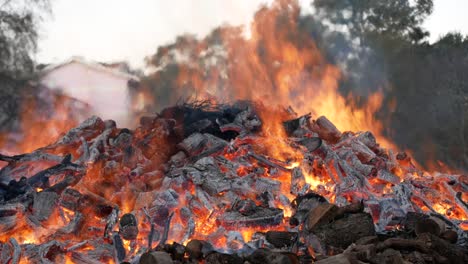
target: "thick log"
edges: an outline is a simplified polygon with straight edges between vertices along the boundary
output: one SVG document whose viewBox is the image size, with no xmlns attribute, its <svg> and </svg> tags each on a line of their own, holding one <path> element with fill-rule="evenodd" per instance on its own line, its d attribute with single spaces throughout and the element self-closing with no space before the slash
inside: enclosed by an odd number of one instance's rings
<svg viewBox="0 0 468 264">
<path fill-rule="evenodd" d="M 71 155 L 67 155 L 62 161 L 61 163 L 51 167 L 45 170 L 38 173 L 27 179 L 27 182 L 29 186 L 44 188 L 48 187 L 49 178 L 52 176 L 61 174 L 67 172 L 83 172 L 84 168 L 83 166 L 77 164 L 71 163 Z"/>
<path fill-rule="evenodd" d="M 278 252 L 271 251 L 267 249 L 258 249 L 253 252 L 247 259 L 249 263 L 254 264 L 263 264 L 267 263 L 272 264 L 293 264 L 289 257 L 285 255 Z"/>
<path fill-rule="evenodd" d="M 213 252 L 213 253 L 208 254 L 205 259 L 206 263 L 215 264 L 242 264 L 245 262 L 242 258 L 237 255 L 226 254 L 217 252 Z"/>
<path fill-rule="evenodd" d="M 418 236 L 419 241 L 423 242 L 430 250 L 436 252 L 440 255 L 448 259 L 449 263 L 458 264 L 463 264 L 468 263 L 468 250 L 464 248 L 459 247 L 448 242 L 434 235 L 428 233 L 424 233 Z"/>
<path fill-rule="evenodd" d="M 316 137 L 311 137 L 313 138 L 307 138 L 301 139 L 298 141 L 297 142 L 298 144 L 304 146 L 309 152 L 313 152 L 321 147 L 322 143 L 322 141 L 320 138 Z"/>
<path fill-rule="evenodd" d="M 298 238 L 298 233 L 293 232 L 279 231 L 268 231 L 265 235 L 265 239 L 271 244 L 277 248 L 280 248 L 289 247 L 296 243 Z"/>
<path fill-rule="evenodd" d="M 193 156 L 201 152 L 208 139 L 202 134 L 200 133 L 195 133 L 184 139 L 181 143 L 178 144 L 178 147 L 190 156 Z"/>
<path fill-rule="evenodd" d="M 143 254 L 140 258 L 139 264 L 172 264 L 173 262 L 170 255 L 168 253 L 160 251 L 155 251 L 151 252 L 148 252 Z"/>
<path fill-rule="evenodd" d="M 308 213 L 307 220 L 305 226 L 308 231 L 312 231 L 319 225 L 328 223 L 335 219 L 336 216 L 339 210 L 339 207 L 333 204 L 323 203 L 325 204 L 320 204 L 314 208 Z"/>
<path fill-rule="evenodd" d="M 351 244 L 363 237 L 376 235 L 375 234 L 374 226 L 372 218 L 370 214 L 364 213 L 359 213 L 355 214 L 350 214 L 344 217 L 334 221 L 330 223 L 324 224 L 319 225 L 313 229 L 313 233 L 324 243 L 329 246 L 332 246 L 340 248 L 347 248 Z"/>
<path fill-rule="evenodd" d="M 377 155 L 363 143 L 357 140 L 353 140 L 350 145 L 353 151 L 361 162 L 365 164 L 371 163 L 369 162 L 378 156 Z"/>
<path fill-rule="evenodd" d="M 298 118 L 286 121 L 283 122 L 283 126 L 285 129 L 287 135 L 289 136 L 293 135 L 293 134 L 297 129 L 310 126 L 310 121 L 309 121 L 311 117 L 311 113 L 310 113 L 308 114 L 307 114 Z"/>
<path fill-rule="evenodd" d="M 208 254 L 213 251 L 213 248 L 210 243 L 207 242 L 202 240 L 192 239 L 186 246 L 186 252 L 188 255 L 189 259 L 198 260 L 202 259 L 204 257 Z"/>
<path fill-rule="evenodd" d="M 332 122 L 327 119 L 326 117 L 322 116 L 316 120 L 312 122 L 311 126 L 311 130 L 315 132 L 319 135 L 319 137 L 327 141 L 332 143 L 336 143 L 340 138 L 342 134 L 341 133 Z"/>
</svg>

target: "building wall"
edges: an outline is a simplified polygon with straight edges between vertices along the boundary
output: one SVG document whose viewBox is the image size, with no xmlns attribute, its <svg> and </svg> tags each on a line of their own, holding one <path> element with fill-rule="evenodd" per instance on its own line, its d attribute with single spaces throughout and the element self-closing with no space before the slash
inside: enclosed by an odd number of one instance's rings
<svg viewBox="0 0 468 264">
<path fill-rule="evenodd" d="M 80 63 L 72 62 L 72 63 L 64 65 L 47 73 L 41 80 L 41 84 L 53 89 L 60 90 L 70 96 L 90 104 L 95 114 L 104 119 L 112 119 L 116 121 L 119 127 L 127 126 L 129 121 L 129 97 L 127 84 L 129 79 L 90 67 Z"/>
</svg>

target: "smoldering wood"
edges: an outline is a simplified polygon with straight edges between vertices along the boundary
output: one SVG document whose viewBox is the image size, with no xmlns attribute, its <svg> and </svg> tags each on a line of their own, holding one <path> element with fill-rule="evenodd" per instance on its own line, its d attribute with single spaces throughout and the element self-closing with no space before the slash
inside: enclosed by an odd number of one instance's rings
<svg viewBox="0 0 468 264">
<path fill-rule="evenodd" d="M 362 142 L 357 140 L 352 140 L 350 146 L 353 151 L 362 163 L 367 164 L 373 159 L 377 157 L 377 155 L 363 143 Z"/>
<path fill-rule="evenodd" d="M 327 141 L 332 143 L 336 143 L 340 138 L 341 136 L 341 132 L 337 129 L 335 125 L 325 117 L 321 116 L 316 120 L 312 122 L 311 126 L 311 130 L 319 135 L 319 137 Z"/>
<path fill-rule="evenodd" d="M 11 264 L 19 264 L 21 256 L 22 251 L 20 246 L 16 239 L 14 238 L 10 238 L 9 241 L 13 249 L 13 251 L 11 259 Z"/>
<path fill-rule="evenodd" d="M 33 209 L 33 215 L 40 221 L 44 221 L 48 220 L 52 213 L 54 209 L 57 209 L 58 202 L 59 196 L 57 193 L 53 192 L 47 192 L 43 191 L 43 192 L 36 193 L 34 196 Z"/>
<path fill-rule="evenodd" d="M 350 214 L 342 218 L 336 220 L 330 223 L 322 224 L 315 227 L 312 232 L 321 240 L 327 245 L 336 247 L 344 249 L 354 242 L 363 237 L 376 235 L 375 234 L 374 226 L 372 218 L 370 214 L 364 213 L 358 213 L 354 214 Z"/>
<path fill-rule="evenodd" d="M 45 161 L 58 162 L 62 161 L 64 157 L 59 156 L 44 152 L 40 151 L 34 151 L 34 152 L 12 156 L 4 155 L 0 153 L 0 161 L 3 161 L 16 164 L 21 162 L 40 161 Z"/>
<path fill-rule="evenodd" d="M 305 147 L 309 152 L 313 152 L 321 147 L 322 143 L 322 141 L 320 138 L 316 137 L 313 137 L 309 138 L 305 138 L 295 141 L 298 144 Z"/>
<path fill-rule="evenodd" d="M 296 243 L 299 237 L 298 233 L 293 232 L 279 231 L 268 231 L 265 236 L 266 240 L 277 248 L 280 248 L 289 247 Z"/>
<path fill-rule="evenodd" d="M 106 223 L 104 231 L 104 237 L 108 237 L 111 232 L 118 221 L 119 212 L 120 212 L 119 208 L 117 206 L 115 207 L 114 207 L 111 213 L 108 217 Z"/>
<path fill-rule="evenodd" d="M 182 141 L 182 142 L 178 144 L 178 147 L 190 156 L 193 156 L 200 152 L 208 139 L 202 134 L 200 133 L 195 133 L 186 138 Z"/>
<path fill-rule="evenodd" d="M 307 217 L 307 221 L 305 225 L 306 229 L 309 231 L 313 231 L 317 226 L 330 222 L 335 219 L 339 209 L 339 207 L 333 204 L 324 203 L 318 205 L 309 212 Z"/>
<path fill-rule="evenodd" d="M 440 236 L 443 239 L 449 242 L 449 243 L 456 244 L 458 240 L 458 233 L 456 231 L 452 230 L 447 230 L 443 232 L 442 232 Z"/>
<path fill-rule="evenodd" d="M 213 251 L 213 248 L 211 244 L 207 242 L 202 240 L 192 239 L 186 246 L 186 252 L 188 255 L 189 259 L 199 260 Z"/>
<path fill-rule="evenodd" d="M 254 251 L 247 259 L 248 262 L 254 264 L 263 264 L 267 263 L 274 264 L 292 264 L 291 260 L 287 256 L 277 252 L 262 248 Z"/>
<path fill-rule="evenodd" d="M 265 157 L 254 153 L 253 152 L 249 152 L 248 155 L 261 163 L 267 166 L 275 168 L 285 172 L 290 172 L 290 169 L 288 169 L 285 167 L 279 164 L 277 164 L 269 160 Z"/>
<path fill-rule="evenodd" d="M 51 176 L 67 172 L 81 172 L 85 168 L 77 164 L 71 163 L 71 155 L 67 155 L 62 161 L 61 163 L 51 167 L 32 176 L 27 180 L 28 185 L 35 187 L 39 187 L 41 188 L 48 187 L 48 181 Z"/>
<path fill-rule="evenodd" d="M 118 263 L 122 262 L 125 259 L 126 255 L 126 251 L 122 240 L 120 236 L 117 232 L 114 232 L 112 236 L 112 238 L 114 249 L 115 259 L 118 260 Z"/>
<path fill-rule="evenodd" d="M 309 113 L 307 114 L 302 116 L 294 119 L 285 121 L 283 122 L 283 126 L 288 136 L 290 136 L 298 129 L 302 127 L 308 126 L 310 125 L 311 113 Z"/>
<path fill-rule="evenodd" d="M 127 240 L 133 240 L 137 238 L 138 232 L 138 222 L 134 214 L 131 213 L 127 213 L 122 216 L 119 221 L 119 232 L 122 237 L 123 238 Z"/>
<path fill-rule="evenodd" d="M 460 264 L 464 263 L 468 263 L 468 249 L 464 248 L 454 245 L 434 235 L 428 233 L 424 233 L 418 236 L 418 240 L 419 240 L 430 248 L 428 249 L 436 252 L 449 260 L 449 263 Z"/>
<path fill-rule="evenodd" d="M 172 258 L 171 257 L 168 253 L 161 251 L 151 251 L 153 252 L 148 252 L 143 254 L 140 258 L 139 264 L 172 264 L 173 262 Z"/>
<path fill-rule="evenodd" d="M 90 257 L 82 253 L 78 252 L 71 252 L 71 256 L 72 260 L 73 260 L 77 263 L 90 264 L 98 264 L 103 263 Z"/>
<path fill-rule="evenodd" d="M 255 211 L 248 215 L 245 215 L 239 212 L 235 211 L 226 212 L 221 215 L 217 220 L 217 222 L 227 229 L 233 229 L 241 227 L 256 227 L 263 226 L 261 227 L 278 225 L 283 219 L 283 210 L 275 208 L 270 208 L 258 207 Z"/>
<path fill-rule="evenodd" d="M 243 258 L 242 258 L 235 254 L 231 255 L 231 254 L 220 253 L 218 252 L 214 252 L 209 254 L 205 257 L 206 263 L 217 264 L 222 264 L 226 263 L 233 264 L 243 264 L 244 262 Z"/>
<path fill-rule="evenodd" d="M 174 242 L 173 243 L 169 245 L 169 244 L 164 245 L 164 251 L 170 254 L 172 259 L 175 261 L 180 261 L 180 262 L 184 261 L 185 257 L 185 246 L 181 244 Z"/>
<path fill-rule="evenodd" d="M 310 187 L 310 185 L 306 183 L 306 180 L 304 175 L 302 171 L 299 167 L 297 167 L 292 170 L 291 177 L 291 185 L 290 192 L 295 195 L 301 195 L 305 194 Z"/>
<path fill-rule="evenodd" d="M 163 234 L 159 242 L 159 246 L 163 246 L 166 242 L 168 238 L 170 227 L 171 222 L 173 215 L 174 217 L 174 212 L 171 212 L 167 218 L 165 222 Z"/>
</svg>

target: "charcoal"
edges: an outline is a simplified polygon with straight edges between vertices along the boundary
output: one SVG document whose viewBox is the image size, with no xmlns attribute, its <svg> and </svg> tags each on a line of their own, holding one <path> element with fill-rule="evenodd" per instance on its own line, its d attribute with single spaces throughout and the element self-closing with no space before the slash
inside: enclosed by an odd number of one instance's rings
<svg viewBox="0 0 468 264">
<path fill-rule="evenodd" d="M 172 258 L 171 257 L 168 253 L 160 251 L 154 251 L 152 252 L 148 252 L 143 254 L 140 258 L 139 264 L 172 264 L 173 262 Z"/>
<path fill-rule="evenodd" d="M 82 123 L 77 127 L 70 130 L 61 138 L 53 146 L 62 145 L 66 145 L 75 143 L 79 143 L 80 137 L 84 137 L 87 140 L 94 137 L 98 135 L 102 132 L 105 127 L 104 122 L 98 116 L 93 116 Z"/>
<path fill-rule="evenodd" d="M 170 159 L 171 164 L 172 164 L 177 167 L 179 167 L 183 166 L 184 162 L 185 162 L 186 156 L 184 152 L 180 151 L 179 152 L 172 156 Z"/>
<path fill-rule="evenodd" d="M 363 143 L 359 141 L 355 140 L 353 140 L 350 145 L 353 151 L 362 163 L 367 164 L 371 162 L 371 160 L 372 160 L 377 157 L 377 155 Z"/>
<path fill-rule="evenodd" d="M 243 264 L 244 260 L 240 257 L 237 255 L 233 255 L 222 253 L 217 252 L 213 252 L 209 254 L 205 257 L 206 263 L 215 264 Z"/>
<path fill-rule="evenodd" d="M 100 264 L 101 262 L 90 257 L 85 254 L 78 252 L 72 252 L 71 255 L 71 259 L 77 263 L 90 264 Z"/>
<path fill-rule="evenodd" d="M 52 213 L 54 209 L 58 208 L 57 207 L 59 196 L 57 193 L 53 192 L 47 192 L 43 191 L 45 192 L 40 192 L 35 194 L 34 196 L 33 211 L 33 215 L 40 221 L 44 221 L 48 220 Z"/>
<path fill-rule="evenodd" d="M 186 138 L 177 146 L 190 156 L 193 156 L 201 152 L 208 139 L 202 134 L 200 133 L 195 133 Z"/>
<path fill-rule="evenodd" d="M 255 181 L 255 190 L 260 193 L 266 192 L 267 191 L 275 193 L 280 192 L 281 182 L 274 180 L 273 180 L 266 178 L 257 178 Z"/>
<path fill-rule="evenodd" d="M 445 231 L 445 224 L 440 220 L 436 218 L 426 217 L 428 218 L 422 218 L 417 220 L 415 225 L 415 229 L 414 230 L 416 235 L 419 235 L 423 233 L 430 233 L 434 235 L 438 236 L 442 235 L 440 234 Z"/>
<path fill-rule="evenodd" d="M 17 242 L 15 238 L 10 238 L 9 241 L 13 249 L 13 253 L 12 254 L 10 263 L 13 264 L 19 264 L 20 262 L 21 255 L 22 251 L 20 246 L 18 242 Z"/>
<path fill-rule="evenodd" d="M 115 233 L 112 235 L 112 239 L 114 247 L 115 256 L 116 260 L 118 260 L 119 263 L 123 261 L 125 259 L 126 255 L 126 251 L 122 240 L 119 234 L 117 233 Z"/>
<path fill-rule="evenodd" d="M 447 230 L 443 232 L 442 232 L 440 236 L 443 239 L 449 242 L 449 243 L 456 244 L 456 243 L 458 240 L 458 235 L 456 231 L 452 230 Z"/>
<path fill-rule="evenodd" d="M 310 121 L 311 116 L 310 112 L 309 114 L 302 116 L 301 117 L 286 121 L 283 122 L 283 126 L 288 136 L 290 136 L 297 130 L 304 127 L 308 127 L 310 124 L 309 119 Z"/>
<path fill-rule="evenodd" d="M 378 145 L 375 137 L 371 132 L 367 131 L 365 132 L 361 132 L 357 134 L 357 139 L 371 149 L 374 149 L 379 146 Z"/>
<path fill-rule="evenodd" d="M 247 258 L 248 262 L 254 264 L 263 264 L 267 263 L 274 264 L 293 264 L 289 257 L 280 253 L 268 250 L 269 249 L 257 249 Z"/>
<path fill-rule="evenodd" d="M 277 248 L 281 248 L 288 247 L 292 246 L 297 241 L 298 237 L 298 233 L 281 231 L 268 231 L 265 236 L 266 240 Z"/>
<path fill-rule="evenodd" d="M 164 250 L 170 254 L 172 259 L 178 261 L 182 261 L 184 260 L 185 252 L 185 246 L 182 245 L 175 242 L 174 242 L 170 245 L 166 245 Z"/>
<path fill-rule="evenodd" d="M 304 175 L 299 167 L 295 168 L 294 168 L 291 174 L 291 193 L 297 196 L 297 195 L 301 195 L 305 194 L 310 187 L 306 182 L 305 176 Z"/>
<path fill-rule="evenodd" d="M 243 227 L 248 227 L 271 226 L 278 225 L 283 219 L 283 210 L 275 208 L 269 208 L 257 207 L 257 209 L 252 211 L 251 215 L 243 215 L 242 213 L 235 211 L 226 212 L 221 215 L 216 221 L 223 226 L 228 229 Z"/>
<path fill-rule="evenodd" d="M 342 218 L 336 220 L 332 222 L 319 225 L 314 228 L 313 233 L 326 245 L 344 249 L 359 239 L 367 236 L 371 236 L 375 235 L 374 225 L 372 218 L 370 214 L 364 213 L 359 213 L 355 214 L 350 214 Z"/>
<path fill-rule="evenodd" d="M 207 242 L 206 241 L 193 239 L 186 246 L 186 251 L 190 259 L 199 260 L 201 259 L 213 251 L 213 247 Z"/>
<path fill-rule="evenodd" d="M 313 138 L 307 138 L 297 141 L 297 143 L 305 147 L 309 152 L 313 152 L 319 148 L 320 148 L 322 144 L 322 140 L 320 138 L 316 137 L 311 137 Z"/>
<path fill-rule="evenodd" d="M 376 179 L 377 179 L 386 183 L 397 184 L 401 181 L 400 178 L 390 172 L 386 170 L 383 169 L 378 171 Z"/>
<path fill-rule="evenodd" d="M 316 120 L 312 122 L 311 126 L 311 130 L 317 133 L 320 137 L 321 138 L 327 141 L 332 143 L 336 142 L 340 139 L 341 135 L 341 132 L 337 129 L 333 123 L 329 121 L 326 117 L 322 116 Z"/>
<path fill-rule="evenodd" d="M 316 228 L 322 224 L 325 224 L 330 222 L 335 219 L 338 213 L 339 209 L 336 205 L 332 204 L 325 203 L 321 204 L 320 204 L 314 208 L 308 213 L 306 225 L 307 230 L 312 231 Z"/>
<path fill-rule="evenodd" d="M 119 232 L 123 239 L 129 240 L 133 240 L 137 238 L 138 232 L 138 222 L 134 214 L 128 213 L 123 215 L 120 219 L 119 224 Z"/>
</svg>

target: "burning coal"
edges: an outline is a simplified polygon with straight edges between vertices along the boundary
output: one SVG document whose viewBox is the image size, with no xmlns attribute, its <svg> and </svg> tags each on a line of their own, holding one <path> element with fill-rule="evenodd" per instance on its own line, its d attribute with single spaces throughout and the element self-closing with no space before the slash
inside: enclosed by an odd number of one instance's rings
<svg viewBox="0 0 468 264">
<path fill-rule="evenodd" d="M 160 49 L 159 63 L 179 57 L 198 58 L 201 64 L 181 63 L 173 80 L 179 88 L 171 96 L 178 97 L 188 89 L 198 96 L 195 100 L 165 108 L 156 115 L 142 117 L 136 130 L 118 128 L 114 121 L 92 117 L 64 134 L 53 143 L 21 155 L 0 155 L 0 160 L 7 164 L 0 170 L 0 257 L 3 262 L 110 263 L 245 263 L 342 263 L 382 263 L 387 259 L 417 263 L 466 263 L 468 256 L 466 251 L 468 222 L 468 180 L 466 175 L 424 172 L 415 165 L 409 155 L 399 151 L 381 135 L 383 124 L 373 117 L 383 101 L 380 93 L 372 95 L 365 107 L 357 107 L 356 100 L 342 97 L 337 91 L 341 73 L 335 66 L 327 64 L 309 36 L 293 30 L 299 14 L 298 5 L 291 1 L 277 1 L 273 6 L 259 11 L 252 26 L 252 38 L 244 39 L 234 27 L 218 31 L 217 39 L 224 50 L 212 64 L 202 60 L 207 53 L 216 52 L 203 42 L 179 43 L 185 52 L 176 56 Z"/>
<path fill-rule="evenodd" d="M 324 115 L 313 120 L 310 115 L 296 116 L 287 110 L 277 111 L 249 102 L 241 102 L 231 105 L 191 104 L 167 108 L 157 116 L 142 118 L 140 127 L 133 131 L 117 128 L 114 122 L 92 117 L 52 144 L 31 153 L 17 156 L 0 156 L 1 160 L 9 163 L 0 172 L 2 179 L 2 204 L 0 208 L 0 221 L 5 259 L 14 259 L 16 255 L 32 263 L 43 261 L 64 262 L 121 262 L 125 260 L 132 262 L 155 256 L 141 255 L 154 247 L 172 254 L 172 258 L 191 259 L 207 258 L 211 252 L 237 253 L 239 258 L 255 256 L 260 248 L 282 248 L 303 259 L 332 254 L 331 248 L 345 248 L 363 237 L 378 234 L 397 237 L 405 232 L 410 232 L 421 221 L 444 224 L 435 231 L 416 231 L 418 235 L 429 233 L 439 236 L 453 234 L 460 245 L 466 244 L 468 209 L 465 194 L 467 190 L 466 176 L 444 174 L 430 175 L 417 169 L 406 154 L 393 152 L 380 146 L 371 132 L 340 132 Z M 273 114 L 288 118 L 279 123 L 283 133 L 272 133 L 270 121 L 261 117 Z M 421 243 L 406 237 L 402 243 Z M 334 231 L 344 227 L 345 237 Z M 173 249 L 182 251 L 177 257 Z"/>
</svg>

